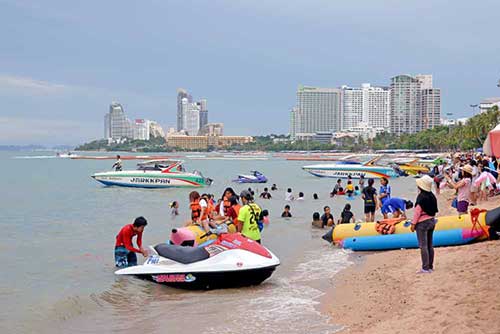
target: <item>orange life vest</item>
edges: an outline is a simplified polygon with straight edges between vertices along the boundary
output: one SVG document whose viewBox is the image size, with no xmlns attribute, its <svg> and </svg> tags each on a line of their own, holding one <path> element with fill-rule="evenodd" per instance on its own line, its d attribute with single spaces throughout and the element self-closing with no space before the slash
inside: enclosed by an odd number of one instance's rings
<svg viewBox="0 0 500 334">
<path fill-rule="evenodd" d="M 190 203 L 191 213 L 191 217 L 193 221 L 197 221 L 199 219 L 202 209 L 199 203 L 199 201 L 198 199 Z"/>
<path fill-rule="evenodd" d="M 236 216 L 233 220 L 234 225 L 237 226 L 238 226 L 238 218 L 237 220 L 241 206 L 240 204 L 237 204 L 233 206 L 232 207 L 236 214 Z"/>
<path fill-rule="evenodd" d="M 377 221 L 375 227 L 378 233 L 383 234 L 392 234 L 395 232 L 396 226 L 400 222 L 406 220 L 403 218 L 393 218 L 391 219 L 386 219 L 379 221 Z"/>
<path fill-rule="evenodd" d="M 215 208 L 212 201 L 207 199 L 206 198 L 207 205 L 206 214 L 208 218 L 213 219 L 215 211 Z"/>
</svg>

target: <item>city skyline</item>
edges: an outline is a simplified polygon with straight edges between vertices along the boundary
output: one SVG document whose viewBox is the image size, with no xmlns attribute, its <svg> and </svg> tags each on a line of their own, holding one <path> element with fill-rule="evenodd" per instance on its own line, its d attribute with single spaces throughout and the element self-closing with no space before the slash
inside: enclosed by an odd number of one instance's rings
<svg viewBox="0 0 500 334">
<path fill-rule="evenodd" d="M 442 0 L 427 2 L 418 1 L 374 3 L 369 2 L 341 3 L 317 0 L 290 5 L 284 1 L 272 1 L 263 3 L 219 1 L 206 3 L 172 2 L 129 4 L 114 2 L 99 3 L 94 1 L 76 4 L 59 1 L 40 2 L 1 0 L 0 19 L 3 25 L 0 64 L 0 144 L 76 144 L 102 136 L 102 115 L 111 101 L 119 101 L 134 116 L 157 120 L 164 128 L 176 126 L 176 89 L 181 86 L 200 93 L 210 101 L 210 118 L 224 123 L 228 134 L 259 135 L 273 133 L 289 133 L 289 109 L 293 108 L 297 84 L 332 88 L 348 81 L 354 87 L 370 81 L 374 87 L 401 73 L 433 73 L 436 80 L 433 86 L 442 88 L 442 116 L 453 112 L 453 118 L 469 117 L 474 110 L 469 106 L 491 97 L 500 96 L 497 84 L 500 74 L 497 58 L 500 46 L 494 42 L 497 30 L 496 17 L 500 4 L 496 0 L 474 3 L 455 1 L 451 12 L 449 2 Z M 112 24 L 109 19 L 118 13 L 126 19 Z M 330 36 L 335 36 L 333 43 L 323 43 Z"/>
</svg>

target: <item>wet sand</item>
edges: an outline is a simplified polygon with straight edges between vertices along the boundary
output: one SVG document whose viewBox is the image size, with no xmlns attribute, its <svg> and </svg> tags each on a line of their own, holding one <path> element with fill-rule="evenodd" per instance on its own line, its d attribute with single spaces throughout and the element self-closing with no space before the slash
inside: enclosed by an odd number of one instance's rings
<svg viewBox="0 0 500 334">
<path fill-rule="evenodd" d="M 487 241 L 464 246 L 435 248 L 435 271 L 431 274 L 415 274 L 421 265 L 419 249 L 387 251 L 366 255 L 365 260 L 359 265 L 348 268 L 333 278 L 334 288 L 323 300 L 323 309 L 331 314 L 331 322 L 345 326 L 340 333 L 454 333 L 500 333 L 500 290 L 498 286 L 500 282 L 500 241 Z M 500 202 L 498 197 L 478 205 L 481 209 L 497 207 Z M 442 199 L 441 214 L 453 214 L 453 210 L 444 207 L 446 201 Z"/>
</svg>

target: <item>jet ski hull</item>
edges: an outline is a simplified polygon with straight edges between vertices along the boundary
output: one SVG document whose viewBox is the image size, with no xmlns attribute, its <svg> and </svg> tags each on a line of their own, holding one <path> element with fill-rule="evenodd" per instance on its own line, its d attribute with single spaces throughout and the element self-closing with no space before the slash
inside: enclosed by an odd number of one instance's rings
<svg viewBox="0 0 500 334">
<path fill-rule="evenodd" d="M 258 285 L 270 277 L 276 268 L 276 266 L 272 266 L 263 268 L 221 272 L 195 272 L 189 273 L 149 274 L 134 275 L 139 278 L 144 279 L 160 284 L 176 288 L 194 290 L 206 290 L 213 289 L 234 288 Z"/>
</svg>

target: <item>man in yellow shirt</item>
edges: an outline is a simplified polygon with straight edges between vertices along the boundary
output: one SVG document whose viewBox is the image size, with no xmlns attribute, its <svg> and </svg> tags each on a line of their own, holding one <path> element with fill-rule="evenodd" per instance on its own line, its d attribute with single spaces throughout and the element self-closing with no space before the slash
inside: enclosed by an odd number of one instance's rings
<svg viewBox="0 0 500 334">
<path fill-rule="evenodd" d="M 257 204 L 253 202 L 253 195 L 247 190 L 241 191 L 240 197 L 243 204 L 239 211 L 238 218 L 237 218 L 240 224 L 238 226 L 238 232 L 241 232 L 241 234 L 250 239 L 254 240 L 259 243 L 261 242 L 261 237 L 260 232 L 258 226 L 258 222 L 261 212 L 261 208 Z"/>
</svg>

